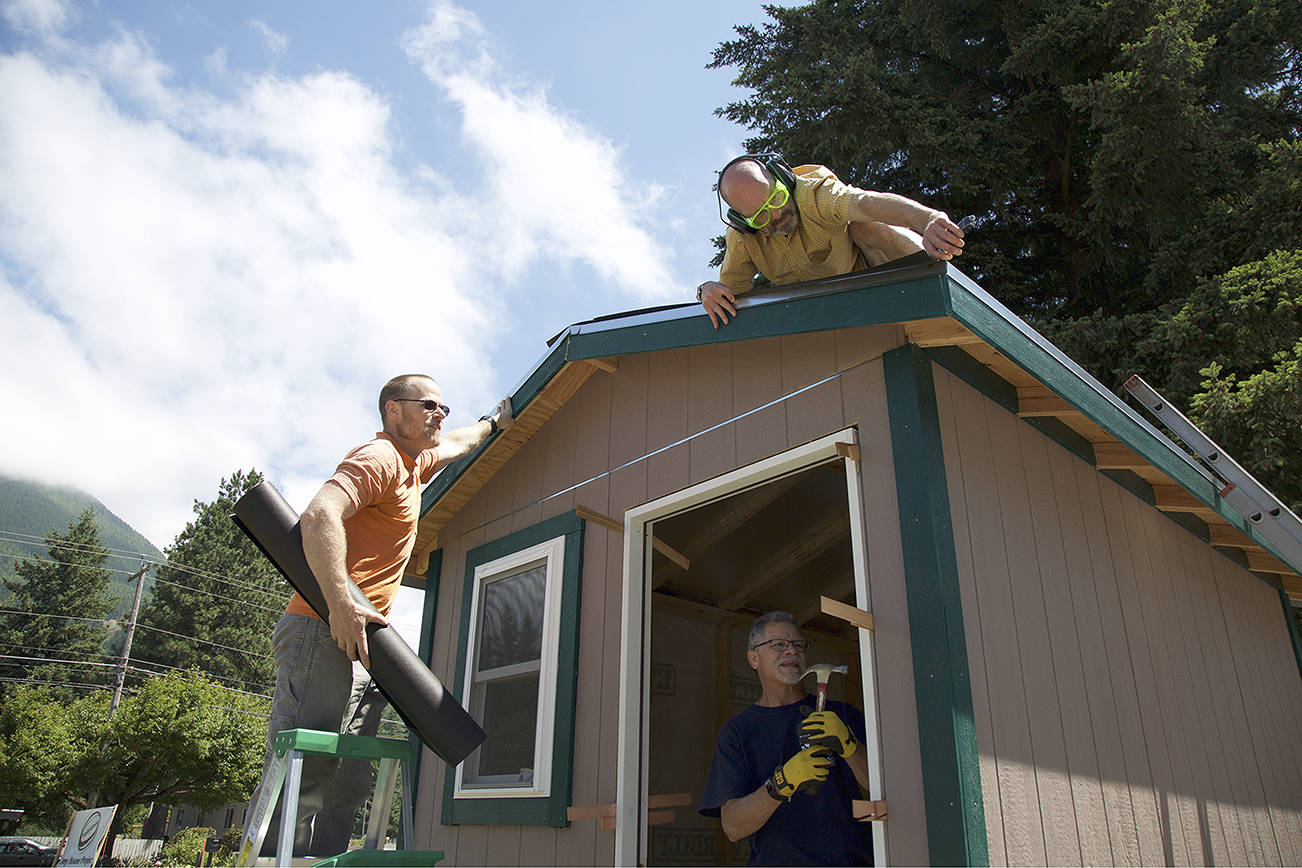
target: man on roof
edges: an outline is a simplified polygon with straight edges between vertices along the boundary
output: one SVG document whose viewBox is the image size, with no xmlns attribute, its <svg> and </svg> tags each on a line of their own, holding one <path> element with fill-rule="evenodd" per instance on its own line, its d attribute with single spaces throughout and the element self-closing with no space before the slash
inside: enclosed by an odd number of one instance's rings
<svg viewBox="0 0 1302 868">
<path fill-rule="evenodd" d="M 726 247 L 719 280 L 701 283 L 696 295 L 716 328 L 736 315 L 735 296 L 750 290 L 757 274 L 778 285 L 845 274 L 924 250 L 934 259 L 948 260 L 962 253 L 964 232 L 948 215 L 900 195 L 863 190 L 844 184 L 824 165 L 801 165 L 792 170 L 777 153 L 738 156 L 722 168 L 716 188 L 722 217 L 727 226 Z"/>
</svg>

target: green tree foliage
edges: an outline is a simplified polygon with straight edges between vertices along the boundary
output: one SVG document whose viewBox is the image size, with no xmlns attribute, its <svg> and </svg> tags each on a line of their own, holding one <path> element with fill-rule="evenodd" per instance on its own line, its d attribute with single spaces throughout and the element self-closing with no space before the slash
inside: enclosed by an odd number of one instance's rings
<svg viewBox="0 0 1302 868">
<path fill-rule="evenodd" d="M 148 679 L 122 703 L 113 719 L 108 718 L 108 696 L 101 693 L 66 702 L 39 688 L 24 687 L 10 692 L 0 703 L 0 800 L 52 825 L 60 825 L 75 810 L 98 805 L 118 804 L 120 819 L 128 806 L 150 802 L 184 803 L 208 809 L 247 798 L 260 774 L 266 729 L 266 704 L 225 689 L 194 671 Z M 116 818 L 109 835 L 116 836 L 119 822 Z"/>
<path fill-rule="evenodd" d="M 105 566 L 114 574 L 109 593 L 117 600 L 111 617 L 121 617 L 129 610 L 134 587 L 126 578 L 140 567 L 141 559 L 156 560 L 162 556 L 154 545 L 129 526 L 97 499 L 83 491 L 0 475 L 0 579 L 14 577 L 13 564 L 24 557 L 45 556 L 39 541 L 50 528 L 64 527 L 88 507 L 94 510 L 102 542 L 110 551 Z M 9 595 L 0 585 L 0 601 Z"/>
<path fill-rule="evenodd" d="M 712 67 L 736 67 L 735 83 L 752 93 L 718 112 L 754 131 L 747 149 L 779 148 L 796 162 L 824 162 L 853 184 L 909 195 L 957 214 L 981 216 L 980 240 L 962 261 L 994 294 L 1022 315 L 1072 317 L 1099 311 L 1112 317 L 1145 310 L 1182 295 L 1191 279 L 1218 273 L 1259 255 L 1260 222 L 1247 204 L 1296 138 L 1302 119 L 1301 18 L 1273 0 L 1151 0 L 1115 5 L 1080 0 L 985 3 L 972 0 L 824 0 L 792 9 L 765 7 L 773 22 L 737 28 L 739 38 L 717 47 Z M 1290 247 L 1298 245 L 1298 200 L 1273 216 L 1271 232 Z"/>
<path fill-rule="evenodd" d="M 1302 21 L 1293 7 L 1270 0 L 1142 0 L 1121 5 L 1084 0 L 978 3 L 973 0 L 821 0 L 796 8 L 765 7 L 772 21 L 737 28 L 738 38 L 717 47 L 711 67 L 736 69 L 735 83 L 750 94 L 718 111 L 751 130 L 746 150 L 779 150 L 795 163 L 822 162 L 858 186 L 901 193 L 957 215 L 976 213 L 981 223 L 958 265 L 1103 381 L 1117 390 L 1127 375 L 1138 371 L 1295 509 L 1302 507 L 1302 483 L 1283 472 L 1302 461 L 1298 399 L 1298 258 L 1302 250 Z"/>
<path fill-rule="evenodd" d="M 46 558 L 20 561 L 15 567 L 16 577 L 2 579 L 10 595 L 0 615 L 0 661 L 0 673 L 9 680 L 102 685 L 110 679 L 107 667 L 112 661 L 101 653 L 109 629 L 104 619 L 114 604 L 107 592 L 111 574 L 103 567 L 108 554 L 100 539 L 94 513 L 89 507 L 69 524 L 66 534 L 53 529 L 45 538 Z"/>
<path fill-rule="evenodd" d="M 237 471 L 220 483 L 218 495 L 211 503 L 194 502 L 195 517 L 165 550 L 168 563 L 158 566 L 157 579 L 147 603 L 143 605 L 132 653 L 133 659 L 182 668 L 195 667 L 225 681 L 231 687 L 269 695 L 275 679 L 270 644 L 272 628 L 282 613 L 289 591 L 286 583 L 268 560 L 230 519 L 235 501 L 263 479 L 257 471 Z"/>
</svg>

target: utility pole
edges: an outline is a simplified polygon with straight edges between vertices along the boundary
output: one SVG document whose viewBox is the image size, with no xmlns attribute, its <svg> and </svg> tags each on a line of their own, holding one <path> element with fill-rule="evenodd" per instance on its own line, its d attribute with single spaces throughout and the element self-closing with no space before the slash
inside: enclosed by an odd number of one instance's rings
<svg viewBox="0 0 1302 868">
<path fill-rule="evenodd" d="M 141 567 L 131 578 L 137 582 L 133 603 L 126 630 L 121 659 L 116 673 L 114 690 L 109 710 L 109 718 L 113 717 L 120 702 L 124 681 L 129 662 L 129 657 L 143 590 L 143 576 L 150 566 L 149 562 L 143 562 Z"/>
</svg>

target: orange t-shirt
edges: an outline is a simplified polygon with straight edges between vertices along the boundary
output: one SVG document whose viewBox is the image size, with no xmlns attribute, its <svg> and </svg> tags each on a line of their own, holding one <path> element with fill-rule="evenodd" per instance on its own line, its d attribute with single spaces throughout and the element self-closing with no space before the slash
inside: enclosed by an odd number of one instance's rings
<svg viewBox="0 0 1302 868">
<path fill-rule="evenodd" d="M 330 480 L 344 490 L 357 511 L 344 522 L 347 542 L 346 567 L 349 575 L 381 613 L 387 616 L 414 546 L 421 501 L 421 486 L 432 478 L 437 462 L 435 450 L 425 450 L 414 458 L 408 455 L 385 433 L 377 432 L 376 439 L 356 448 L 345 457 Z M 296 591 L 291 597 L 286 612 L 319 617 Z"/>
</svg>

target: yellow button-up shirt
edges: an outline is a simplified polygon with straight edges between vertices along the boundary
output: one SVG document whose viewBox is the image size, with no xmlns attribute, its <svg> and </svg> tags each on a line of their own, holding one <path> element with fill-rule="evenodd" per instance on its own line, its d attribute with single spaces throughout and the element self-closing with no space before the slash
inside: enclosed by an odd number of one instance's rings
<svg viewBox="0 0 1302 868">
<path fill-rule="evenodd" d="M 789 236 L 744 233 L 730 227 L 726 231 L 726 249 L 719 280 L 737 294 L 750 290 L 757 272 L 776 284 L 786 284 L 838 275 L 865 268 L 867 264 L 848 234 L 849 210 L 855 189 L 844 184 L 826 167 L 818 165 L 801 165 L 792 170 L 797 177 L 795 196 L 800 218 L 798 229 Z"/>
</svg>

